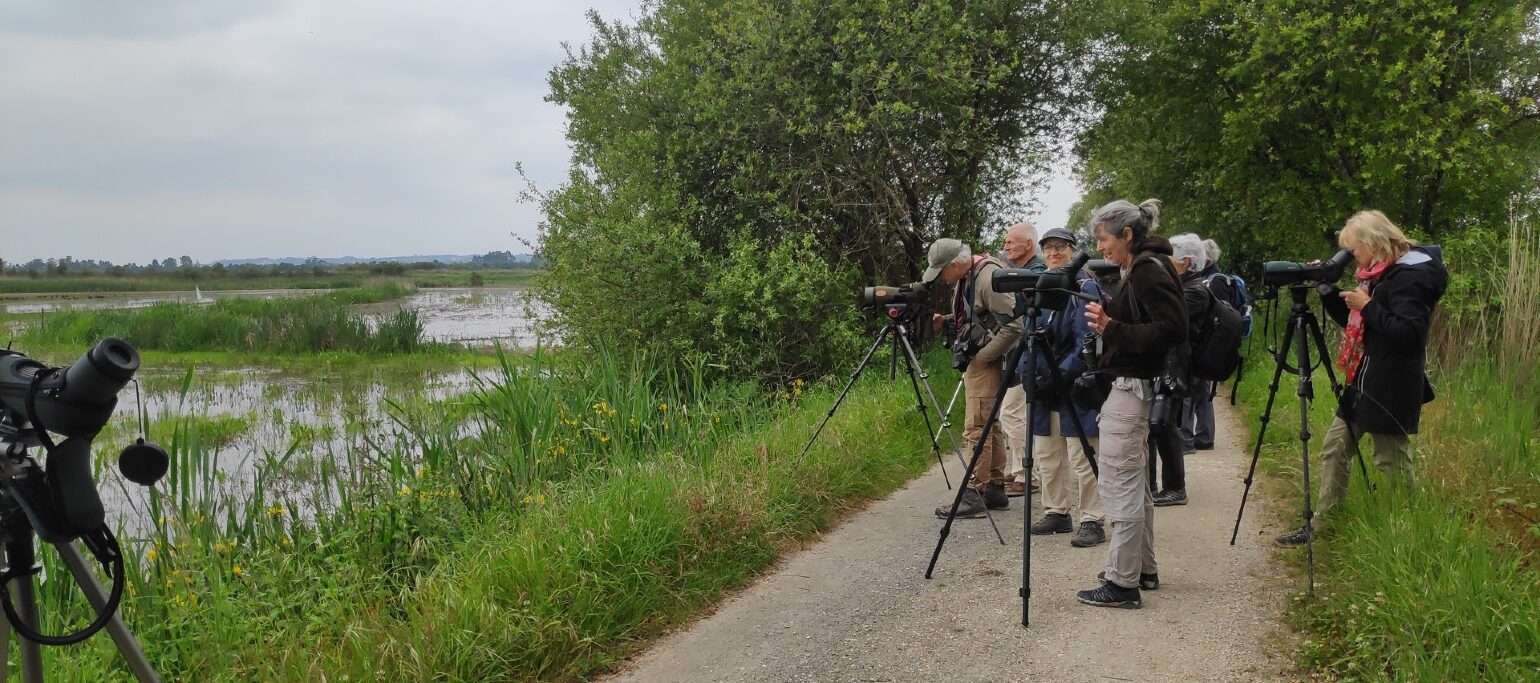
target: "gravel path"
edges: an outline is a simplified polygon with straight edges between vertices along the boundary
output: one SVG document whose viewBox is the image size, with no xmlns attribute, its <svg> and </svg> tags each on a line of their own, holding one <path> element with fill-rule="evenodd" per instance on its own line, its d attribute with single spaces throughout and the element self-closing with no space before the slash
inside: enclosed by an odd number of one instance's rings
<svg viewBox="0 0 1540 683">
<path fill-rule="evenodd" d="M 1244 435 L 1224 402 L 1217 400 L 1219 447 L 1187 457 L 1190 505 L 1157 509 L 1156 536 L 1162 588 L 1144 594 L 1143 610 L 1120 610 L 1083 606 L 1074 600 L 1074 591 L 1093 586 L 1107 548 L 1072 549 L 1068 535 L 1033 538 L 1030 629 L 1021 627 L 1021 498 L 996 519 L 1008 544 L 999 546 L 986 520 L 957 520 L 930 582 L 922 577 L 940 526 L 931 509 L 949 498 L 938 468 L 858 514 L 697 623 L 656 643 L 611 680 L 628 681 L 1245 681 L 1290 678 L 1290 664 L 1267 643 L 1286 634 L 1277 622 L 1283 596 L 1296 587 L 1270 564 L 1269 536 L 1278 531 L 1262 497 L 1252 497 L 1238 546 L 1227 545 L 1249 455 L 1237 435 Z M 954 482 L 961 467 L 950 462 Z"/>
</svg>

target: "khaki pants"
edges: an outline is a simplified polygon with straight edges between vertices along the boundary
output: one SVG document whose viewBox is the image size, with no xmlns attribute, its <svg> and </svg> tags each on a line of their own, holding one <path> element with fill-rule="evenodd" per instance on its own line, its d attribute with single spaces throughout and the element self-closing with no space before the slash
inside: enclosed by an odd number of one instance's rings
<svg viewBox="0 0 1540 683">
<path fill-rule="evenodd" d="M 1029 438 L 1028 409 L 1024 389 L 1018 385 L 1007 390 L 1001 409 L 999 423 L 1008 459 L 1006 470 L 1008 477 L 1018 477 L 1024 470 L 1025 439 Z M 1033 468 L 1039 472 L 1041 468 Z"/>
<path fill-rule="evenodd" d="M 1149 434 L 1149 388 L 1147 382 L 1118 378 L 1102 408 L 1099 419 L 1100 442 L 1098 456 L 1100 473 L 1099 490 L 1110 528 L 1109 553 L 1105 568 L 1106 579 L 1123 588 L 1137 588 L 1140 573 L 1157 573 L 1154 551 L 1154 506 L 1148 483 L 1146 442 Z"/>
<path fill-rule="evenodd" d="M 976 359 L 969 364 L 964 373 L 965 415 L 963 444 L 970 457 L 973 449 L 978 442 L 984 426 L 994 408 L 994 403 L 1002 381 L 1001 366 L 999 362 L 982 362 Z M 972 482 L 977 488 L 989 483 L 1003 483 L 1005 478 L 1006 453 L 1000 425 L 996 424 L 991 430 L 974 471 Z"/>
<path fill-rule="evenodd" d="M 1034 462 L 1042 476 L 1042 499 L 1045 512 L 1070 515 L 1072 504 L 1077 505 L 1080 512 L 1079 522 L 1102 522 L 1105 518 L 1098 489 L 1098 480 L 1087 459 L 1079 437 L 1060 435 L 1060 413 L 1054 412 L 1049 414 L 1050 424 L 1050 436 L 1034 436 Z M 1097 448 L 1098 437 L 1087 437 L 1092 448 Z"/>
<path fill-rule="evenodd" d="M 1349 466 L 1353 442 L 1348 424 L 1340 417 L 1336 417 L 1325 435 L 1322 452 L 1323 470 L 1318 507 L 1312 521 L 1312 528 L 1320 529 L 1325 514 L 1344 499 L 1348 490 Z M 1410 440 L 1406 435 L 1370 433 L 1374 464 L 1392 482 L 1410 489 L 1414 482 Z"/>
</svg>

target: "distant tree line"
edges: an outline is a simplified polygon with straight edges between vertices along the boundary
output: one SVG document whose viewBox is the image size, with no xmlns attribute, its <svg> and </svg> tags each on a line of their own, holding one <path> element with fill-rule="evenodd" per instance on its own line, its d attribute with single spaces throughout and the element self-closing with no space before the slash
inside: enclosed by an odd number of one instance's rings
<svg viewBox="0 0 1540 683">
<path fill-rule="evenodd" d="M 539 268 L 542 264 L 540 259 L 521 260 L 509 251 L 494 251 L 473 257 L 465 263 L 447 263 L 439 261 L 402 262 L 384 261 L 337 264 L 318 258 L 310 258 L 300 263 L 254 264 L 197 263 L 189 256 L 169 257 L 144 263 L 131 262 L 119 264 L 108 260 L 79 259 L 69 256 L 57 258 L 37 258 L 24 262 L 7 262 L 0 258 L 0 274 L 11 276 L 41 277 L 66 276 L 142 277 L 147 276 L 174 277 L 192 280 L 219 278 L 245 278 L 299 276 L 321 276 L 339 273 L 366 273 L 378 275 L 402 275 L 409 271 L 432 270 L 469 270 L 475 268 Z"/>
</svg>

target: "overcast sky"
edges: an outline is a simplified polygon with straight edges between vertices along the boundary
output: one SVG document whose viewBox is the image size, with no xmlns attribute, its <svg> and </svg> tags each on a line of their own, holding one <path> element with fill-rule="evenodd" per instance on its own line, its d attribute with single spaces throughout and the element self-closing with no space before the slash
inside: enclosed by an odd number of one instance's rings
<svg viewBox="0 0 1540 683">
<path fill-rule="evenodd" d="M 124 262 L 187 255 L 204 262 L 225 258 L 293 256 L 373 256 L 527 250 L 514 236 L 533 238 L 539 218 L 535 206 L 519 203 L 518 162 L 543 190 L 561 182 L 568 162 L 561 109 L 544 101 L 546 72 L 563 57 L 561 42 L 586 43 L 588 7 L 610 20 L 636 14 L 637 0 L 458 0 L 453 2 L 221 0 L 119 2 L 79 0 L 2 0 L 0 4 L 0 259 L 18 261 L 67 255 Z M 1043 226 L 1061 225 L 1078 191 L 1062 171 L 1041 200 Z"/>
</svg>

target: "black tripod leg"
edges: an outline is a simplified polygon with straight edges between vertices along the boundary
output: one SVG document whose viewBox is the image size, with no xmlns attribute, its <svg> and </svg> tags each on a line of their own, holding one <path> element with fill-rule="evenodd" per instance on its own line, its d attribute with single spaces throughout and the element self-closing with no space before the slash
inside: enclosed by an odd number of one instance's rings
<svg viewBox="0 0 1540 683">
<path fill-rule="evenodd" d="M 1031 557 L 1032 535 L 1030 530 L 1032 501 L 1031 485 L 1027 485 L 1025 493 L 1023 511 L 1023 561 L 1022 568 L 1023 576 L 1020 594 L 1022 601 L 1022 627 L 1029 627 L 1029 607 L 1031 588 Z M 1028 425 L 1028 434 L 1026 442 L 1024 464 L 1030 474 L 1034 466 L 1034 440 L 1031 434 L 1031 427 L 1038 410 L 1038 401 L 1029 404 Z M 1030 377 L 1027 381 L 1033 381 Z"/>
<path fill-rule="evenodd" d="M 1293 338 L 1292 334 L 1285 338 L 1284 343 L 1275 356 L 1275 370 L 1269 387 L 1267 400 L 1262 414 L 1250 464 L 1244 482 L 1244 488 L 1230 542 L 1232 546 L 1236 543 L 1239 528 L 1253 482 L 1267 428 L 1275 402 L 1276 397 L 1285 368 L 1288 348 Z M 1291 317 L 1288 324 L 1291 332 L 1296 323 Z"/>
<path fill-rule="evenodd" d="M 896 336 L 904 353 L 906 368 L 916 400 L 916 408 L 923 418 L 933 448 L 933 452 L 940 466 L 947 489 L 951 490 L 949 478 L 947 473 L 936 432 L 932 427 L 929 417 L 929 412 L 920 389 L 916 365 L 917 361 L 914 357 L 906 336 L 907 330 L 900 323 Z"/>
<path fill-rule="evenodd" d="M 1307 337 L 1308 316 L 1303 323 L 1295 324 L 1295 342 L 1300 381 L 1298 393 L 1300 409 L 1300 434 L 1302 465 L 1303 515 L 1304 526 L 1306 530 L 1308 594 L 1313 596 L 1313 537 L 1311 499 L 1311 483 L 1309 467 L 1309 441 L 1311 437 L 1309 422 L 1309 409 L 1313 394 L 1309 348 Z"/>
<path fill-rule="evenodd" d="M 1309 318 L 1310 330 L 1323 363 L 1334 395 L 1336 399 L 1341 413 L 1341 403 L 1345 388 L 1340 384 L 1332 367 L 1323 333 L 1313 313 Z M 1359 444 L 1359 435 L 1354 420 L 1350 416 L 1343 420 L 1348 428 L 1350 443 L 1367 489 L 1372 493 L 1375 489 L 1374 483 L 1370 478 Z"/>
<path fill-rule="evenodd" d="M 847 396 L 854 383 L 868 364 L 879 346 L 883 343 L 888 335 L 895 332 L 894 325 L 887 325 L 879 333 L 842 389 L 839 395 L 795 459 L 800 462 Z"/>
<path fill-rule="evenodd" d="M 958 487 L 954 499 L 939 535 L 938 541 L 926 569 L 925 578 L 930 579 L 941 551 L 948 537 L 963 495 L 987 443 L 989 436 L 998 420 L 1001 405 L 1008 388 L 1007 383 L 1003 381 L 994 399 L 990 413 L 973 448 L 973 452 L 965 468 L 963 476 L 963 484 Z M 1020 358 L 1021 350 L 1019 345 L 1008 358 L 1007 368 L 1015 368 Z M 986 517 L 989 511 L 986 505 Z"/>
</svg>

